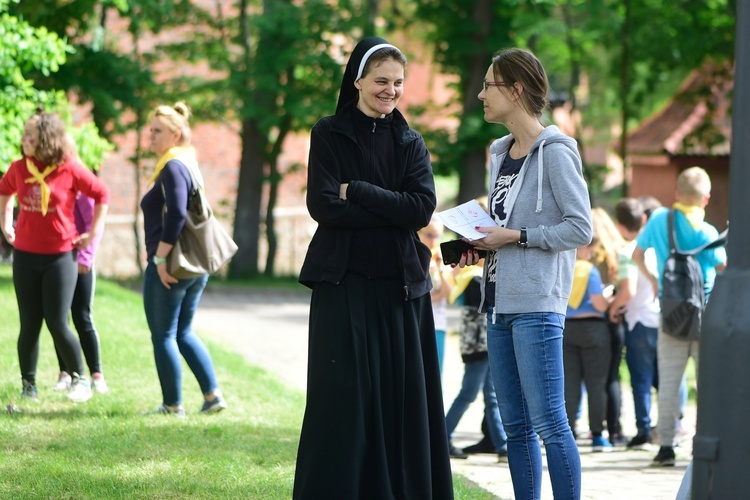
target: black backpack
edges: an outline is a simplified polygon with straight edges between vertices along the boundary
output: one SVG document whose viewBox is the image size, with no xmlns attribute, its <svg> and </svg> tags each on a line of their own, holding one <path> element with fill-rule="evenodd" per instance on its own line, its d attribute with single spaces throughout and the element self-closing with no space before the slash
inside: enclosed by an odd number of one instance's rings
<svg viewBox="0 0 750 500">
<path fill-rule="evenodd" d="M 660 300 L 661 310 L 661 328 L 664 333 L 683 340 L 697 340 L 700 335 L 702 313 L 706 303 L 705 299 L 704 284 L 702 269 L 696 257 L 701 251 L 725 245 L 727 240 L 727 231 L 723 232 L 715 241 L 707 243 L 691 251 L 681 252 L 677 246 L 674 219 L 674 210 L 670 210 L 668 217 L 669 256 L 666 260 L 662 277 L 662 288 Z"/>
</svg>

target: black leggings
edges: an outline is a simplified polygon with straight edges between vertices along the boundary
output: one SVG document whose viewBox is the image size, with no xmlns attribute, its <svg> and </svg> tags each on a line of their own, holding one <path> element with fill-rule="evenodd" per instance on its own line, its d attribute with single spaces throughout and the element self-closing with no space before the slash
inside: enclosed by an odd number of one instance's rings
<svg viewBox="0 0 750 500">
<path fill-rule="evenodd" d="M 22 378 L 34 385 L 39 352 L 39 338 L 43 319 L 53 338 L 55 346 L 60 352 L 66 365 L 74 372 L 83 375 L 84 371 L 82 360 L 80 342 L 69 327 L 68 318 L 77 278 L 77 251 L 50 255 L 30 253 L 17 250 L 14 252 L 13 269 L 13 279 L 18 305 L 20 320 L 20 332 L 17 346 Z"/>
<path fill-rule="evenodd" d="M 94 324 L 92 311 L 96 277 L 93 266 L 88 273 L 78 274 L 71 310 L 72 319 L 79 338 L 84 357 L 90 373 L 102 372 L 101 366 L 100 345 L 98 334 Z M 59 349 L 55 348 L 61 373 L 62 372 L 72 373 L 66 366 Z"/>
</svg>

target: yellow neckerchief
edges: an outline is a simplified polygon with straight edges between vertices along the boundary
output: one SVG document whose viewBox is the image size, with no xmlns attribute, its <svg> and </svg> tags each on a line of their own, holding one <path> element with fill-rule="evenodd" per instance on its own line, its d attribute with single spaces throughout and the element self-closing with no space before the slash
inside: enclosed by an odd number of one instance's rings
<svg viewBox="0 0 750 500">
<path fill-rule="evenodd" d="M 454 278 L 455 283 L 449 296 L 449 303 L 453 304 L 457 299 L 465 290 L 474 277 L 481 277 L 483 274 L 483 266 L 473 265 L 475 266 L 466 266 L 460 270 L 458 274 Z"/>
<path fill-rule="evenodd" d="M 50 194 L 50 187 L 45 181 L 46 177 L 58 167 L 55 165 L 49 165 L 40 173 L 36 165 L 31 159 L 27 157 L 26 162 L 27 169 L 32 176 L 32 177 L 25 179 L 24 183 L 32 183 L 36 182 L 40 185 L 41 195 L 41 211 L 43 216 L 46 216 L 48 209 Z"/>
<path fill-rule="evenodd" d="M 701 228 L 705 218 L 705 210 L 699 206 L 691 205 L 686 205 L 678 201 L 673 204 L 673 210 L 678 210 L 684 214 L 694 229 L 699 229 Z"/>
<path fill-rule="evenodd" d="M 155 167 L 154 173 L 150 180 L 153 184 L 156 181 L 161 171 L 168 161 L 179 158 L 187 167 L 192 169 L 194 173 L 197 169 L 197 162 L 195 150 L 192 146 L 175 146 L 170 149 L 160 157 Z"/>
<path fill-rule="evenodd" d="M 571 308 L 576 309 L 579 307 L 585 295 L 588 286 L 589 278 L 593 265 L 590 261 L 577 259 L 575 263 L 572 290 L 569 299 L 568 304 Z"/>
</svg>

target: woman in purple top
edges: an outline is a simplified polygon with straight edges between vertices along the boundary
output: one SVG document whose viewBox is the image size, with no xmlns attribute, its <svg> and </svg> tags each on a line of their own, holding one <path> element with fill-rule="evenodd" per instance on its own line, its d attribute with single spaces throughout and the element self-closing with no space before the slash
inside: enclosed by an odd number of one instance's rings
<svg viewBox="0 0 750 500">
<path fill-rule="evenodd" d="M 108 387 L 102 373 L 99 337 L 93 319 L 92 310 L 96 279 L 94 267 L 95 254 L 101 240 L 101 233 L 92 242 L 89 246 L 78 251 L 77 259 L 78 267 L 78 277 L 71 307 L 71 316 L 80 340 L 83 353 L 92 376 L 92 391 L 102 394 L 108 393 Z M 94 200 L 79 192 L 74 209 L 74 218 L 76 227 L 80 234 L 89 232 L 94 212 Z M 60 371 L 58 382 L 53 389 L 60 391 L 70 388 L 71 376 L 58 350 L 56 350 Z"/>
</svg>

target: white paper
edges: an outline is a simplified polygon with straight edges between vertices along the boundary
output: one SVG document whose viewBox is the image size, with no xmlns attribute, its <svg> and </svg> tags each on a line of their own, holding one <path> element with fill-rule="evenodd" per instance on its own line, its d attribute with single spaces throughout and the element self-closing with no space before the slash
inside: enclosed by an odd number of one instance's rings
<svg viewBox="0 0 750 500">
<path fill-rule="evenodd" d="M 485 211 L 475 199 L 455 207 L 435 214 L 445 226 L 461 236 L 470 240 L 477 240 L 485 237 L 487 234 L 476 231 L 475 227 L 497 226 L 496 222 Z"/>
</svg>

